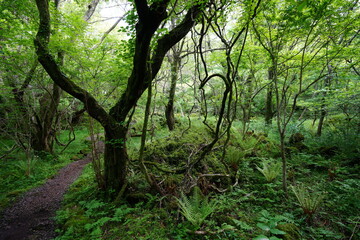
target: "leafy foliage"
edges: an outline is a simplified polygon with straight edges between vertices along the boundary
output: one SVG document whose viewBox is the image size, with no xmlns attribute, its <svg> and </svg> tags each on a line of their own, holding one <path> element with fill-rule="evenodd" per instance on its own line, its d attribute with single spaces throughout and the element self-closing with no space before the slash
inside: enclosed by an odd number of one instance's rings
<svg viewBox="0 0 360 240">
<path fill-rule="evenodd" d="M 268 237 L 264 235 L 260 235 L 252 239 L 255 240 L 277 240 L 282 239 L 275 236 L 278 235 L 284 235 L 287 233 L 286 232 L 279 230 L 278 227 L 279 224 L 286 219 L 285 217 L 280 215 L 272 216 L 265 210 L 264 210 L 260 212 L 261 216 L 259 219 L 259 223 L 257 223 L 257 227 L 258 227 L 267 233 L 266 235 L 270 235 L 268 234 L 275 235 L 273 236 Z"/>
</svg>

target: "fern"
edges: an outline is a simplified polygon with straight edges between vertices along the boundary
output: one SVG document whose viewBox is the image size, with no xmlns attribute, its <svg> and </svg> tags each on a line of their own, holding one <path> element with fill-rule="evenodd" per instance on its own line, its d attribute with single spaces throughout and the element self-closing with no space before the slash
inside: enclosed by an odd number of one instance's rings
<svg viewBox="0 0 360 240">
<path fill-rule="evenodd" d="M 291 186 L 291 188 L 295 195 L 298 201 L 300 206 L 303 210 L 304 214 L 306 214 L 309 221 L 313 215 L 316 211 L 322 202 L 326 194 L 322 193 L 310 193 L 303 185 L 299 185 L 297 186 Z"/>
<path fill-rule="evenodd" d="M 38 161 L 36 157 L 31 157 L 33 158 L 30 158 L 25 161 L 22 160 L 18 162 L 15 164 L 16 168 L 18 168 L 20 172 L 20 174 L 15 174 L 20 177 L 21 175 L 21 174 L 25 173 L 25 176 L 30 177 L 38 164 Z"/>
<path fill-rule="evenodd" d="M 261 168 L 257 166 L 257 169 L 263 174 L 266 179 L 267 182 L 273 182 L 281 172 L 281 163 L 279 162 L 276 163 L 272 163 L 268 161 L 263 161 L 262 163 L 263 167 Z"/>
<path fill-rule="evenodd" d="M 192 223 L 195 228 L 195 230 L 199 229 L 202 224 L 207 217 L 216 210 L 216 202 L 214 201 L 209 201 L 207 197 L 203 197 L 200 192 L 199 188 L 194 188 L 194 192 L 192 197 L 188 197 L 183 193 L 181 193 L 181 199 L 177 199 L 177 202 L 182 214 L 186 219 Z"/>
</svg>

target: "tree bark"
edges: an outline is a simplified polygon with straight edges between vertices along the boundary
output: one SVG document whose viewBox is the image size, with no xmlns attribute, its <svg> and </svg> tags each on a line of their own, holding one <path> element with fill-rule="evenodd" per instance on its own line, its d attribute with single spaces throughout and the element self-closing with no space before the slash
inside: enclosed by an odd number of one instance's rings
<svg viewBox="0 0 360 240">
<path fill-rule="evenodd" d="M 169 94 L 168 101 L 165 111 L 166 121 L 167 121 L 167 125 L 170 131 L 174 130 L 175 126 L 174 106 L 175 96 L 176 86 L 178 78 L 178 74 L 181 62 L 180 53 L 180 51 L 177 51 L 173 49 L 173 56 L 168 58 L 170 62 L 171 68 L 171 81 Z"/>
<path fill-rule="evenodd" d="M 84 16 L 84 20 L 86 21 L 90 21 L 89 20 L 94 13 L 98 4 L 101 1 L 99 0 L 94 0 L 87 6 L 87 10 Z"/>
<path fill-rule="evenodd" d="M 328 65 L 328 74 L 329 74 L 325 79 L 324 83 L 325 91 L 323 94 L 323 96 L 321 102 L 320 116 L 318 126 L 316 135 L 320 137 L 322 135 L 322 131 L 324 123 L 325 118 L 327 114 L 325 99 L 326 97 L 328 88 L 330 87 L 331 81 L 332 68 L 331 65 Z"/>
<path fill-rule="evenodd" d="M 265 121 L 266 125 L 271 125 L 272 123 L 272 119 L 274 115 L 273 106 L 273 83 L 272 83 L 274 79 L 274 67 L 270 67 L 268 70 L 268 76 L 270 83 L 268 87 L 267 88 L 266 100 L 265 107 Z"/>
<path fill-rule="evenodd" d="M 36 151 L 41 152 L 53 153 L 53 145 L 56 135 L 56 126 L 54 128 L 57 111 L 61 96 L 61 88 L 57 84 L 53 82 L 52 87 L 52 93 L 46 92 L 40 100 L 40 117 L 36 116 L 37 121 L 35 124 L 35 131 L 33 134 L 32 144 L 32 148 Z M 59 65 L 63 65 L 64 61 L 64 55 L 62 51 L 59 50 L 57 60 Z M 59 3 L 55 2 L 57 9 Z"/>
<path fill-rule="evenodd" d="M 127 170 L 128 156 L 125 142 L 126 140 L 127 129 L 120 125 L 116 125 L 118 126 L 111 128 L 105 127 L 105 140 L 104 165 L 105 173 L 104 171 L 105 183 L 105 188 L 109 191 L 113 189 L 116 193 L 121 190 L 122 186 L 126 183 L 126 176 Z"/>
</svg>

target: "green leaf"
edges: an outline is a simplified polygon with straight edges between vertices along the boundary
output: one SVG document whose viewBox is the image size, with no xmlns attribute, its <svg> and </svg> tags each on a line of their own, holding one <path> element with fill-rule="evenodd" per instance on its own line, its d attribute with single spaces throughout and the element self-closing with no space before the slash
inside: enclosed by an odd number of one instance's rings
<svg viewBox="0 0 360 240">
<path fill-rule="evenodd" d="M 235 227 L 231 225 L 224 223 L 226 224 L 222 224 L 221 227 L 222 230 L 234 230 Z"/>
<path fill-rule="evenodd" d="M 305 6 L 307 5 L 307 1 L 304 1 L 300 4 L 299 4 L 298 8 L 297 6 L 298 11 L 302 11 Z"/>
<path fill-rule="evenodd" d="M 188 197 L 183 193 L 181 193 L 182 198 L 176 200 L 181 211 L 180 212 L 184 215 L 186 219 L 192 223 L 197 230 L 200 226 L 201 226 L 203 222 L 209 215 L 215 211 L 216 207 L 216 202 L 214 201 L 208 201 L 208 198 L 201 195 L 200 189 L 196 188 L 195 187 L 194 192 L 192 197 Z"/>
<path fill-rule="evenodd" d="M 263 223 L 257 223 L 257 226 L 263 230 L 265 231 L 269 231 L 270 229 L 271 228 L 267 225 Z"/>
<path fill-rule="evenodd" d="M 273 236 L 272 237 L 271 236 L 269 240 L 282 240 L 280 238 Z"/>
<path fill-rule="evenodd" d="M 255 240 L 271 240 L 269 238 L 263 235 L 260 235 L 254 238 L 252 239 Z"/>
<path fill-rule="evenodd" d="M 278 229 L 273 228 L 275 229 L 270 229 L 270 232 L 273 234 L 278 234 L 283 235 L 287 233 Z"/>
<path fill-rule="evenodd" d="M 254 228 L 250 226 L 246 223 L 242 221 L 236 220 L 238 219 L 233 219 L 233 221 L 236 225 L 237 226 L 244 230 L 251 230 Z"/>
</svg>

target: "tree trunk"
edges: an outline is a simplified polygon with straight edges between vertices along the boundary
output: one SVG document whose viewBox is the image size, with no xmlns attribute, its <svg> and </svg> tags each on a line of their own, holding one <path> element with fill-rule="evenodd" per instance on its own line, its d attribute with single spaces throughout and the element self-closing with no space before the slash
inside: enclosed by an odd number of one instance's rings
<svg viewBox="0 0 360 240">
<path fill-rule="evenodd" d="M 56 134 L 56 130 L 54 126 L 55 122 L 54 121 L 57 113 L 57 109 L 60 102 L 61 94 L 61 89 L 56 83 L 52 83 L 52 95 L 50 92 L 46 92 L 44 96 L 40 100 L 40 116 L 35 116 L 36 120 L 35 127 L 35 131 L 33 134 L 32 144 L 32 148 L 36 151 L 41 152 L 53 153 L 53 145 L 55 138 Z M 58 60 L 61 66 L 63 64 L 63 56 L 62 52 L 58 52 Z"/>
<path fill-rule="evenodd" d="M 54 120 L 56 115 L 58 106 L 60 101 L 61 89 L 56 83 L 52 83 L 52 93 L 46 91 L 42 98 L 39 100 L 40 104 L 40 116 L 35 116 L 36 120 L 35 126 L 35 130 L 32 134 L 31 144 L 33 149 L 38 152 L 44 152 L 53 153 L 53 145 L 55 137 L 56 131 L 53 127 Z M 58 64 L 62 66 L 64 61 L 64 55 L 62 51 L 58 51 Z M 58 10 L 60 2 L 59 0 L 54 0 L 56 10 Z"/>
<path fill-rule="evenodd" d="M 283 191 L 284 191 L 286 196 L 288 196 L 287 187 L 287 161 L 286 157 L 285 140 L 285 135 L 284 133 L 280 133 L 280 148 L 281 152 L 282 166 L 282 183 Z"/>
<path fill-rule="evenodd" d="M 323 97 L 321 101 L 322 102 L 320 112 L 320 116 L 317 131 L 317 136 L 321 136 L 322 132 L 323 124 L 327 113 L 326 106 L 326 102 L 325 104 L 326 99 L 327 91 L 331 84 L 332 74 L 332 66 L 328 64 L 328 75 L 325 79 L 324 83 L 325 91 L 323 94 Z"/>
<path fill-rule="evenodd" d="M 273 109 L 273 105 L 272 101 L 273 95 L 273 85 L 272 81 L 274 80 L 274 67 L 270 67 L 268 70 L 268 78 L 270 82 L 269 86 L 267 88 L 266 100 L 265 107 L 265 121 L 266 125 L 271 125 L 272 123 L 272 119 L 274 114 Z"/>
<path fill-rule="evenodd" d="M 325 108 L 326 107 L 325 104 L 322 104 L 321 106 L 320 115 L 317 131 L 316 136 L 319 136 L 319 138 L 322 134 L 322 130 L 324 122 L 327 112 Z M 326 100 L 322 99 L 323 102 Z"/>
<path fill-rule="evenodd" d="M 178 72 L 180 67 L 181 61 L 180 55 L 179 57 L 180 52 L 173 50 L 173 56 L 171 60 L 169 56 L 169 60 L 171 65 L 171 82 L 169 94 L 168 103 L 165 110 L 165 114 L 167 123 L 167 125 L 170 131 L 174 130 L 175 126 L 174 105 L 176 86 L 178 78 Z"/>
<path fill-rule="evenodd" d="M 90 21 L 89 20 L 95 11 L 98 4 L 100 0 L 94 0 L 87 6 L 87 10 L 84 16 L 84 20 L 86 21 Z"/>
<path fill-rule="evenodd" d="M 245 91 L 244 98 L 245 96 L 244 111 L 243 110 L 244 115 L 243 118 L 244 124 L 249 123 L 251 118 L 252 110 L 253 94 L 254 82 L 254 73 L 252 69 L 251 70 L 250 74 L 248 77 L 245 83 Z"/>
<path fill-rule="evenodd" d="M 125 184 L 126 180 L 128 158 L 126 146 L 126 134 L 127 132 L 125 128 L 119 125 L 115 128 L 105 128 L 105 143 L 104 162 L 105 174 L 104 172 L 105 180 L 105 187 L 108 191 L 113 189 L 117 194 Z"/>
</svg>

